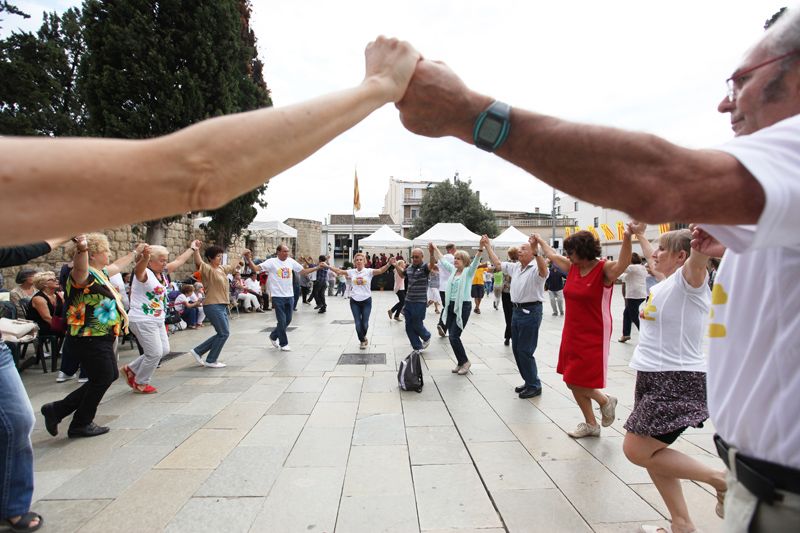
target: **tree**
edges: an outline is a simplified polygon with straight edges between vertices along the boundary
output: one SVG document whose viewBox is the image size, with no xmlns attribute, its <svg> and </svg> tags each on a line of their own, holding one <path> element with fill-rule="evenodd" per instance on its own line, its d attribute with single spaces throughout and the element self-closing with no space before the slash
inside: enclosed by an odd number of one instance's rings
<svg viewBox="0 0 800 533">
<path fill-rule="evenodd" d="M 150 0 L 129 0 L 125 2 L 103 2 L 99 0 L 87 0 L 84 4 L 84 20 L 87 52 L 81 64 L 80 77 L 88 113 L 87 128 L 92 135 L 139 139 L 164 135 L 209 117 L 249 110 L 271 104 L 255 49 L 255 38 L 249 26 L 250 0 L 177 0 L 169 2 L 154 2 Z M 252 203 L 258 203 L 263 187 L 235 200 L 235 207 L 216 210 L 212 216 L 231 218 L 216 225 L 234 233 L 217 235 L 222 245 L 251 221 L 255 214 Z M 163 237 L 165 227 L 173 218 L 148 222 L 147 242 L 158 243 Z"/>
<path fill-rule="evenodd" d="M 11 135 L 44 135 L 51 136 L 83 134 L 84 107 L 76 86 L 78 66 L 85 49 L 79 11 L 73 8 L 67 11 L 60 17 L 55 13 L 45 14 L 43 23 L 36 35 L 29 33 L 14 33 L 0 42 L 0 134 Z"/>
<path fill-rule="evenodd" d="M 452 183 L 448 180 L 439 183 L 429 189 L 423 198 L 420 209 L 420 215 L 414 222 L 410 232 L 409 238 L 414 238 L 420 235 L 439 222 L 459 222 L 478 235 L 486 234 L 494 238 L 498 233 L 493 213 L 487 206 L 481 203 L 477 194 L 471 190 L 471 180 L 465 181 L 459 180 L 457 173 Z"/>
<path fill-rule="evenodd" d="M 26 19 L 30 18 L 30 15 L 22 11 L 14 5 L 5 0 L 1 0 L 0 3 L 0 15 L 5 12 L 20 16 Z M 1 23 L 3 19 L 0 19 Z"/>
</svg>

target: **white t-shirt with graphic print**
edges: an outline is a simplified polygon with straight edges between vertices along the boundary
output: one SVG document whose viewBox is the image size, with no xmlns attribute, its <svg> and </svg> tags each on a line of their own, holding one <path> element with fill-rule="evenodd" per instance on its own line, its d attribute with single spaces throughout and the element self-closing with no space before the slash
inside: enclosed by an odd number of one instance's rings
<svg viewBox="0 0 800 533">
<path fill-rule="evenodd" d="M 294 293 L 293 288 L 293 272 L 299 272 L 304 269 L 299 263 L 292 258 L 287 258 L 284 262 L 277 258 L 270 258 L 260 264 L 261 270 L 268 272 L 268 283 L 269 291 L 272 297 L 293 297 Z"/>
<path fill-rule="evenodd" d="M 356 301 L 363 301 L 371 297 L 371 281 L 373 277 L 373 269 L 369 268 L 363 268 L 362 270 L 352 269 L 348 269 L 347 273 L 352 283 L 350 298 Z"/>
</svg>

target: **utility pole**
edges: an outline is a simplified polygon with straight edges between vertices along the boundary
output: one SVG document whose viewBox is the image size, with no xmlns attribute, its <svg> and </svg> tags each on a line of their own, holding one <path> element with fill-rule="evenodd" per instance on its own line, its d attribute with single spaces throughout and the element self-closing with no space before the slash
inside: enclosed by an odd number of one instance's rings
<svg viewBox="0 0 800 533">
<path fill-rule="evenodd" d="M 561 200 L 556 193 L 557 192 L 554 187 L 552 190 L 552 212 L 551 210 L 552 218 L 552 227 L 551 244 L 555 244 L 556 234 L 556 202 Z"/>
</svg>

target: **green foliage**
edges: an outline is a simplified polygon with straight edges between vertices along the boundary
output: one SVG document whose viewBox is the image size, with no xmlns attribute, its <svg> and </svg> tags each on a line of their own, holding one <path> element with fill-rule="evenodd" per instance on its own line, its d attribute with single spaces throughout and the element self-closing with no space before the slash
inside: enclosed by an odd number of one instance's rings
<svg viewBox="0 0 800 533">
<path fill-rule="evenodd" d="M 26 19 L 30 18 L 30 15 L 22 11 L 13 4 L 11 4 L 5 0 L 1 0 L 0 3 L 0 14 L 7 12 L 16 15 L 20 16 Z M 0 19 L 0 23 L 1 21 L 4 19 Z"/>
<path fill-rule="evenodd" d="M 36 35 L 29 33 L 14 33 L 0 42 L 0 134 L 18 135 L 75 136 L 83 133 L 84 112 L 82 100 L 77 89 L 77 77 L 78 65 L 85 49 L 79 11 L 73 8 L 67 11 L 60 17 L 56 13 L 45 14 L 43 23 Z"/>
<path fill-rule="evenodd" d="M 459 222 L 478 235 L 486 234 L 494 238 L 498 233 L 493 213 L 487 206 L 481 203 L 476 193 L 471 190 L 471 179 L 465 182 L 455 178 L 453 184 L 449 181 L 444 181 L 430 188 L 423 198 L 420 209 L 420 215 L 414 222 L 409 234 L 409 238 L 415 238 L 429 229 L 437 223 L 444 222 Z"/>
</svg>

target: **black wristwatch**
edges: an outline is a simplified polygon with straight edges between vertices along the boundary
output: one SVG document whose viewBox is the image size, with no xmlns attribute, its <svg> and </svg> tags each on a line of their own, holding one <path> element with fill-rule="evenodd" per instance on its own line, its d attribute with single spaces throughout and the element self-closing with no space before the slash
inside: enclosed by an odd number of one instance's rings
<svg viewBox="0 0 800 533">
<path fill-rule="evenodd" d="M 477 147 L 490 152 L 496 151 L 504 142 L 509 134 L 510 126 L 510 116 L 511 106 L 505 103 L 498 101 L 494 101 L 487 109 L 480 114 L 476 120 L 473 131 L 473 139 Z"/>
</svg>

